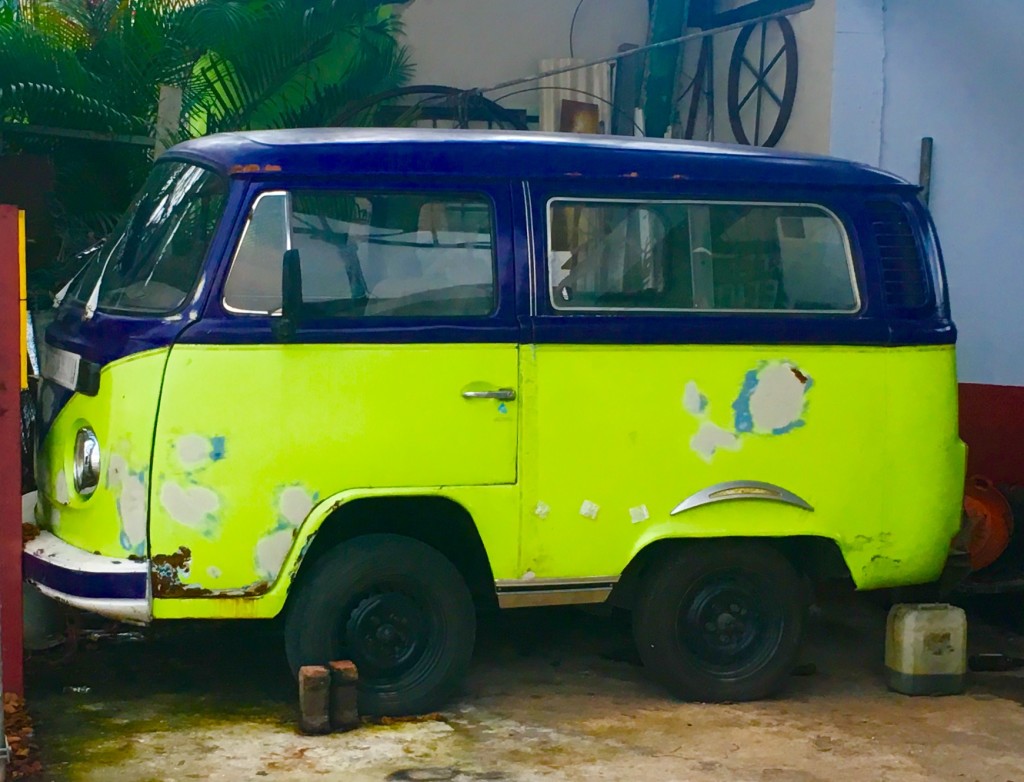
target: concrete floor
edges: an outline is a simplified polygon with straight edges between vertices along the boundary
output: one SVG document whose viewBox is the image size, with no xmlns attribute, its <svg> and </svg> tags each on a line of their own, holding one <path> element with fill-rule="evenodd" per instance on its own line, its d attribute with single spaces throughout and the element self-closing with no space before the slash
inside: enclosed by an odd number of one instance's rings
<svg viewBox="0 0 1024 782">
<path fill-rule="evenodd" d="M 309 738 L 296 733 L 294 695 L 273 624 L 165 625 L 141 643 L 102 641 L 61 662 L 57 651 L 35 656 L 29 664 L 29 699 L 47 772 L 39 779 L 132 782 L 203 780 L 523 780 L 647 780 L 812 782 L 816 780 L 947 780 L 1024 782 L 1024 673 L 974 674 L 967 695 L 943 698 L 911 698 L 887 692 L 880 680 L 885 611 L 868 601 L 846 597 L 813 614 L 804 660 L 817 671 L 793 678 L 784 696 L 771 701 L 736 706 L 677 703 L 644 679 L 624 624 L 576 611 L 555 610 L 506 613 L 483 625 L 473 668 L 461 698 L 436 720 L 364 727 L 348 734 Z M 971 629 L 973 650 L 1024 653 L 1024 640 L 974 622 Z"/>
</svg>

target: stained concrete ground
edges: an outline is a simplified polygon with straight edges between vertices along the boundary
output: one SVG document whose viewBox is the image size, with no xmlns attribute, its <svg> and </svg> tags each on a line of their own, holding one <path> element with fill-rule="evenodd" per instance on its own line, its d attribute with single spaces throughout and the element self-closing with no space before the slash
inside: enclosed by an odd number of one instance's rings
<svg viewBox="0 0 1024 782">
<path fill-rule="evenodd" d="M 311 738 L 297 733 L 294 688 L 283 661 L 276 627 L 272 624 L 166 625 L 139 642 L 100 641 L 60 661 L 61 650 L 34 656 L 29 665 L 29 699 L 47 772 L 39 779 L 120 782 L 207 780 L 458 780 L 654 780 L 809 782 L 820 780 L 948 780 L 1024 782 L 1024 673 L 973 674 L 967 694 L 943 698 L 909 697 L 887 692 L 880 676 L 886 611 L 864 598 L 834 598 L 813 613 L 803 657 L 805 675 L 793 676 L 784 695 L 766 702 L 732 705 L 686 704 L 670 698 L 644 678 L 623 622 L 573 610 L 536 610 L 501 614 L 483 622 L 473 668 L 461 696 L 435 720 L 364 727 L 348 734 Z M 1004 628 L 994 629 L 972 615 L 972 650 L 1024 653 L 1024 640 Z"/>
</svg>

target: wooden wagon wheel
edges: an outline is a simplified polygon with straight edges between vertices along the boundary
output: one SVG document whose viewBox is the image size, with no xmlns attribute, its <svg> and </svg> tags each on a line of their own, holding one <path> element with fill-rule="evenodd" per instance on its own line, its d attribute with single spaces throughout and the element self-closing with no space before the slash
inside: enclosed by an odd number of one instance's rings
<svg viewBox="0 0 1024 782">
<path fill-rule="evenodd" d="M 728 84 L 727 106 L 730 123 L 736 140 L 743 144 L 772 147 L 778 143 L 786 129 L 791 116 L 796 95 L 798 71 L 797 41 L 792 25 L 784 16 L 744 27 L 738 36 L 731 57 Z M 753 85 L 740 97 L 740 79 L 746 70 L 754 77 Z M 785 72 L 781 95 L 777 89 L 779 81 L 777 67 L 782 62 Z M 769 34 L 777 27 L 781 34 L 781 47 L 772 53 L 777 36 Z M 749 121 L 753 113 L 752 133 L 748 133 L 744 125 L 745 118 Z M 770 121 L 771 103 L 776 107 L 774 123 Z M 771 129 L 766 134 L 761 131 L 764 126 Z"/>
</svg>

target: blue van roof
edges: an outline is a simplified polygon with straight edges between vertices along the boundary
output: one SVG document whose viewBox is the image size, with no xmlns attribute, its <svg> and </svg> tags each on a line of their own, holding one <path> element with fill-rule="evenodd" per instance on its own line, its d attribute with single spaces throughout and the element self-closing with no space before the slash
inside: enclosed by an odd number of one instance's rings
<svg viewBox="0 0 1024 782">
<path fill-rule="evenodd" d="M 325 128 L 238 132 L 212 135 L 178 144 L 166 152 L 165 156 L 201 163 L 228 174 L 246 176 L 280 172 L 286 176 L 319 176 L 367 174 L 485 176 L 524 178 L 576 176 L 654 180 L 702 180 L 769 183 L 817 186 L 908 187 L 906 180 L 865 165 L 827 157 L 744 146 L 651 138 L 514 131 Z"/>
</svg>

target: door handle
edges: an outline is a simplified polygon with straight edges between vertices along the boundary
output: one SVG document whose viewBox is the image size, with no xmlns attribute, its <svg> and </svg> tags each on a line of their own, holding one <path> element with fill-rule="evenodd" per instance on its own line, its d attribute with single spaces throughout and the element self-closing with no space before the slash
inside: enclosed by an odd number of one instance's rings
<svg viewBox="0 0 1024 782">
<path fill-rule="evenodd" d="M 462 396 L 467 399 L 488 399 L 513 400 L 517 397 L 515 390 L 508 388 L 503 388 L 491 391 L 466 391 L 462 392 Z"/>
</svg>

